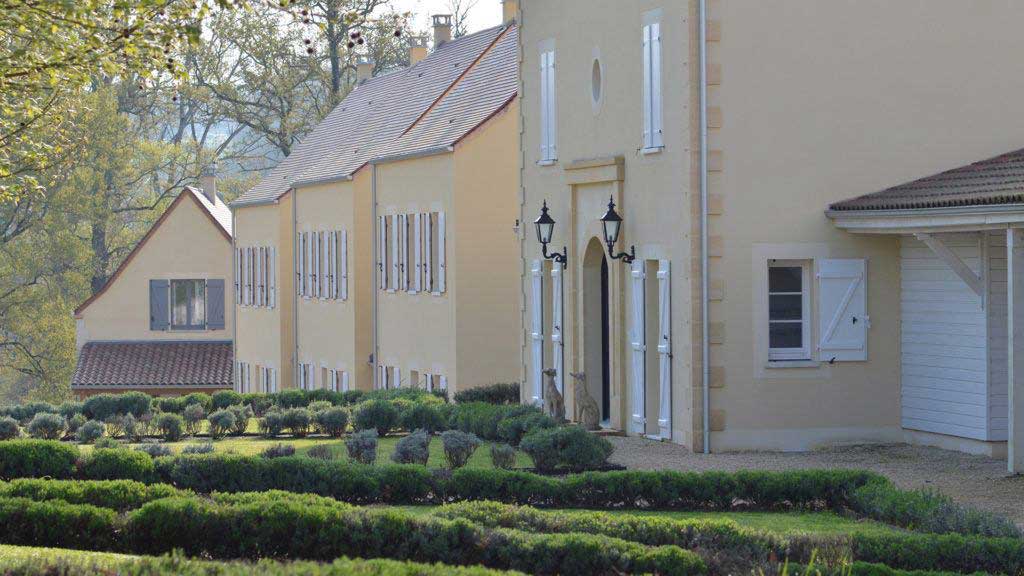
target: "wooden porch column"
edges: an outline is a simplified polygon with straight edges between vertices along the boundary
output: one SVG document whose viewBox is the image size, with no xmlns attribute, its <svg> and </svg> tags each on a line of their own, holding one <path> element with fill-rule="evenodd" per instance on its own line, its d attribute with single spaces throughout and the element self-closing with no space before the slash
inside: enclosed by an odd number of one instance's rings
<svg viewBox="0 0 1024 576">
<path fill-rule="evenodd" d="M 1007 233 L 1008 293 L 1008 400 L 1009 407 L 1008 430 L 1008 468 L 1011 473 L 1024 473 L 1024 229 L 1008 228 Z"/>
</svg>

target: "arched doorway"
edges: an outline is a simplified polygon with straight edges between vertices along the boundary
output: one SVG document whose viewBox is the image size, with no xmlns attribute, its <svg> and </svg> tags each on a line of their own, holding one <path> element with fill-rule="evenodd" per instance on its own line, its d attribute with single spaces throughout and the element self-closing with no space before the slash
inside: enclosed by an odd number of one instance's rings
<svg viewBox="0 0 1024 576">
<path fill-rule="evenodd" d="M 597 238 L 592 238 L 588 244 L 583 261 L 582 287 L 583 310 L 583 366 L 589 393 L 597 402 L 600 409 L 602 423 L 608 423 L 611 417 L 611 346 L 609 280 L 609 268 L 603 245 Z"/>
</svg>

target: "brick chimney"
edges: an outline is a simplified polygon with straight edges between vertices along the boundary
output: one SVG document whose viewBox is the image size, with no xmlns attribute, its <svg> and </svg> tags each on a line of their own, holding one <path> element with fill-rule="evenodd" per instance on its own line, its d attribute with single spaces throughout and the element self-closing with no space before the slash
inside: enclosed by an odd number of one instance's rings
<svg viewBox="0 0 1024 576">
<path fill-rule="evenodd" d="M 508 24 L 517 21 L 519 8 L 519 0 L 502 0 L 503 22 L 504 24 Z"/>
<path fill-rule="evenodd" d="M 361 58 L 357 63 L 357 72 L 356 76 L 357 84 L 361 84 L 373 77 L 374 62 L 372 60 Z"/>
<path fill-rule="evenodd" d="M 212 163 L 202 169 L 200 177 L 200 183 L 201 189 L 204 195 L 212 204 L 216 204 L 217 194 L 216 186 L 217 176 L 216 178 L 217 167 L 216 163 Z"/>
<path fill-rule="evenodd" d="M 451 40 L 452 36 L 452 15 L 447 14 L 432 15 L 433 24 L 434 46 L 435 50 L 445 43 Z"/>
<path fill-rule="evenodd" d="M 413 66 L 427 57 L 428 53 L 427 44 L 427 39 L 421 36 L 409 37 L 409 65 Z"/>
</svg>

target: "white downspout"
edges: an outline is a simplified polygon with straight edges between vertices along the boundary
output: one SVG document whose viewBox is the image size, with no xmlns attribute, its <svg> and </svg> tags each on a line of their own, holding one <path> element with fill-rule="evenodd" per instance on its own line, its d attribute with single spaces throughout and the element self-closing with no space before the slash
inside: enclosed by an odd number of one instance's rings
<svg viewBox="0 0 1024 576">
<path fill-rule="evenodd" d="M 708 188 L 707 179 L 708 157 L 707 86 L 707 48 L 706 44 L 707 0 L 699 0 L 698 6 L 699 48 L 699 123 L 700 137 L 699 152 L 701 223 L 701 316 L 702 334 L 701 338 L 703 414 L 702 418 L 703 430 L 703 453 L 710 453 L 710 390 L 709 317 L 708 230 Z"/>
<path fill-rule="evenodd" d="M 292 363 L 293 367 L 293 384 L 297 389 L 300 381 L 299 376 L 299 319 L 300 313 L 298 291 L 298 284 L 301 279 L 297 277 L 296 271 L 299 260 L 303 255 L 298 253 L 301 248 L 297 240 L 298 234 L 297 210 L 298 196 L 296 188 L 292 188 L 291 192 L 292 196 L 292 221 L 293 267 L 290 273 L 293 279 L 293 287 L 292 291 L 293 299 L 293 359 Z"/>
<path fill-rule="evenodd" d="M 234 291 L 232 301 L 232 359 L 233 389 L 238 381 L 239 374 L 235 374 L 238 365 L 237 342 L 237 326 L 239 306 L 239 291 L 241 279 L 236 276 L 239 267 L 236 235 L 237 233 L 237 222 L 235 210 L 231 210 L 232 220 L 232 271 Z M 242 392 L 240 384 L 238 387 L 238 393 Z"/>
</svg>

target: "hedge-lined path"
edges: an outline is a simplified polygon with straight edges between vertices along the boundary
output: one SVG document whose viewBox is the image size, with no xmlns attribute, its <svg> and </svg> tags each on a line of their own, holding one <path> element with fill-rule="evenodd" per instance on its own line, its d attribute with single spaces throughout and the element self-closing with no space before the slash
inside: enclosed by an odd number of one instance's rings
<svg viewBox="0 0 1024 576">
<path fill-rule="evenodd" d="M 694 453 L 679 445 L 632 437 L 608 437 L 616 448 L 609 461 L 633 469 L 669 469 L 689 471 L 719 470 L 732 471 L 747 469 L 776 470 L 835 468 L 864 469 L 885 475 L 902 489 L 927 488 L 935 489 L 959 502 L 1005 515 L 1024 528 L 1024 476 L 1009 476 L 1005 460 L 927 447 L 902 444 L 882 445 L 861 445 L 836 447 L 807 452 L 742 452 L 710 454 Z"/>
</svg>

